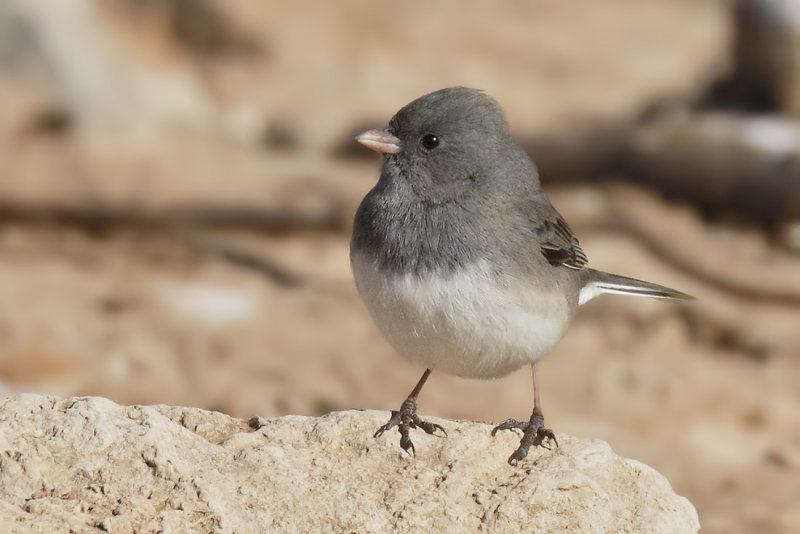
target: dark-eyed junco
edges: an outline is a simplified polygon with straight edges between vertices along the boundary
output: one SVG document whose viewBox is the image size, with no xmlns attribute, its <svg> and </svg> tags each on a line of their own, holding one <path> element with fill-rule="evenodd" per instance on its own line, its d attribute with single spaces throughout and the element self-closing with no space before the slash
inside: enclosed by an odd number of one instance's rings
<svg viewBox="0 0 800 534">
<path fill-rule="evenodd" d="M 492 431 L 517 428 L 524 432 L 519 447 L 508 460 L 513 464 L 526 457 L 529 447 L 540 445 L 546 437 L 555 441 L 554 433 L 545 427 L 536 382 L 536 363 L 551 351 L 571 322 L 579 306 L 602 293 L 618 293 L 668 299 L 686 299 L 690 296 L 663 286 L 590 269 L 578 240 L 542 191 L 534 164 L 512 137 L 498 102 L 477 90 L 454 86 L 422 96 L 399 110 L 386 129 L 367 131 L 357 137 L 358 142 L 384 155 L 379 183 L 367 194 L 356 213 L 351 246 L 351 264 L 358 289 L 380 331 L 400 355 L 427 368 L 421 379 L 403 404 L 376 433 L 376 437 L 397 425 L 402 449 L 414 453 L 408 430 L 416 427 L 432 434 L 443 427 L 421 420 L 416 413 L 416 398 L 433 369 L 462 377 L 488 379 L 500 377 L 531 363 L 535 403 L 529 421 L 506 420 Z"/>
</svg>

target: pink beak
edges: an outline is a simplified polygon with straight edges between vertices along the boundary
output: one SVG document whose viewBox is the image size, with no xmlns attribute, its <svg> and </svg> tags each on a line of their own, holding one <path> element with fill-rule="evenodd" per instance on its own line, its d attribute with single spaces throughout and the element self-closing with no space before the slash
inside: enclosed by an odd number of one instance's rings
<svg viewBox="0 0 800 534">
<path fill-rule="evenodd" d="M 397 154 L 400 150 L 400 140 L 385 129 L 374 129 L 362 133 L 355 137 L 357 141 L 368 148 L 382 154 Z"/>
</svg>

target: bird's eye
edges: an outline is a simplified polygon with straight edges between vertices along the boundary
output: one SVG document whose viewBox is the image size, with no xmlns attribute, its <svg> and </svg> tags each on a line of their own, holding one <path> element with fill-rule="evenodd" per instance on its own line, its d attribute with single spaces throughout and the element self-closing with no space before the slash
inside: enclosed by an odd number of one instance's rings
<svg viewBox="0 0 800 534">
<path fill-rule="evenodd" d="M 431 150 L 437 147 L 439 143 L 439 139 L 438 136 L 432 134 L 428 134 L 423 137 L 421 142 L 424 148 Z"/>
</svg>

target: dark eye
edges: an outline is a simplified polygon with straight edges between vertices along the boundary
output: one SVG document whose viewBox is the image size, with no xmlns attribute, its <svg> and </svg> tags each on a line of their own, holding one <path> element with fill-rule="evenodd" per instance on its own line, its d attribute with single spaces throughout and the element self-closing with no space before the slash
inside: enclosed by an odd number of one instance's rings
<svg viewBox="0 0 800 534">
<path fill-rule="evenodd" d="M 439 143 L 439 139 L 436 135 L 430 134 L 426 134 L 422 139 L 422 146 L 428 150 L 431 150 L 437 147 Z"/>
</svg>

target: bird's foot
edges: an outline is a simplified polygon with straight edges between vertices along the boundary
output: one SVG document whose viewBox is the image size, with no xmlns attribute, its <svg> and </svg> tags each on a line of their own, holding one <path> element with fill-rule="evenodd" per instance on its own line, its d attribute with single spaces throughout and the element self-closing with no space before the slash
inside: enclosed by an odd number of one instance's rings
<svg viewBox="0 0 800 534">
<path fill-rule="evenodd" d="M 401 406 L 400 410 L 393 411 L 388 422 L 382 426 L 375 432 L 374 437 L 379 437 L 386 431 L 391 429 L 396 426 L 400 434 L 400 445 L 402 449 L 411 455 L 415 457 L 415 448 L 409 436 L 409 430 L 412 428 L 419 428 L 430 434 L 435 434 L 436 430 L 440 430 L 446 438 L 447 434 L 441 425 L 424 421 L 416 414 L 416 399 L 412 398 L 407 398 Z"/>
<path fill-rule="evenodd" d="M 556 447 L 559 447 L 554 433 L 549 429 L 544 427 L 544 419 L 542 415 L 533 415 L 529 421 L 518 421 L 514 419 L 507 419 L 492 429 L 491 435 L 494 436 L 498 430 L 520 429 L 523 433 L 519 447 L 508 459 L 508 464 L 515 465 L 527 456 L 530 447 L 535 447 L 540 446 L 550 449 L 543 443 L 546 438 L 553 441 Z"/>
</svg>

